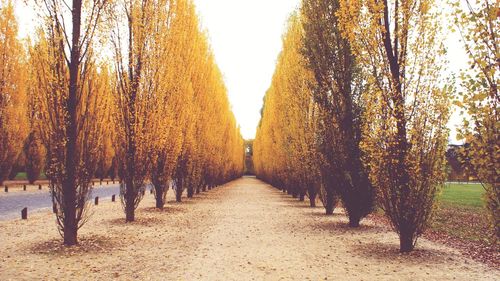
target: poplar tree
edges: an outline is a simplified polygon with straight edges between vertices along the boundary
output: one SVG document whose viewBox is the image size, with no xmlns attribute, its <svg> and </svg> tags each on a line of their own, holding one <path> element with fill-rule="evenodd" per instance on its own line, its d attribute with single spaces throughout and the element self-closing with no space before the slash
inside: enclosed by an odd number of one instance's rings
<svg viewBox="0 0 500 281">
<path fill-rule="evenodd" d="M 160 25 L 169 11 L 169 0 L 153 1 L 123 0 L 116 2 L 113 7 L 112 18 L 113 29 L 111 38 L 114 54 L 114 68 L 116 72 L 115 105 L 117 109 L 115 122 L 117 134 L 115 148 L 117 157 L 120 180 L 120 196 L 127 222 L 135 221 L 135 211 L 142 199 L 145 187 L 145 181 L 150 173 L 154 148 L 163 135 L 157 135 L 157 131 L 161 114 L 160 110 L 164 92 L 158 89 L 158 76 L 164 73 L 160 72 L 161 57 L 157 56 L 164 46 L 162 30 Z"/>
<path fill-rule="evenodd" d="M 25 52 L 21 43 L 17 38 L 18 26 L 14 13 L 14 8 L 11 1 L 2 0 L 0 3 L 0 56 L 2 59 L 0 66 L 0 186 L 7 179 L 15 162 L 22 151 L 22 147 L 25 139 L 28 133 L 28 121 L 26 84 L 27 80 L 26 70 Z"/>
<path fill-rule="evenodd" d="M 95 79 L 97 75 L 97 69 L 94 57 L 96 32 L 107 0 L 74 0 L 69 4 L 63 0 L 34 1 L 41 6 L 46 19 L 44 33 L 40 33 L 39 42 L 33 49 L 32 54 L 35 58 L 33 67 L 37 68 L 37 91 L 42 138 L 47 151 L 48 160 L 46 174 L 49 179 L 52 197 L 58 211 L 56 215 L 60 231 L 64 239 L 64 244 L 69 246 L 77 244 L 77 230 L 85 223 L 86 204 L 92 188 L 91 182 L 96 166 L 96 149 L 99 145 L 103 125 L 100 112 L 107 106 L 96 89 Z"/>
<path fill-rule="evenodd" d="M 349 217 L 349 226 L 358 227 L 360 220 L 371 212 L 373 207 L 373 188 L 368 178 L 368 174 L 362 164 L 362 153 L 360 148 L 363 105 L 360 98 L 365 82 L 360 72 L 360 67 L 352 51 L 350 42 L 341 35 L 337 13 L 339 9 L 339 1 L 331 0 L 304 0 L 301 8 L 304 24 L 304 55 L 316 81 L 311 89 L 312 94 L 319 113 L 318 145 L 317 149 L 321 159 L 320 168 L 325 187 L 327 199 L 327 213 L 333 212 L 334 195 L 338 194 Z"/>
<path fill-rule="evenodd" d="M 447 123 L 449 116 L 450 89 L 442 78 L 445 51 L 441 43 L 441 34 L 437 4 L 432 0 L 350 0 L 340 2 L 340 9 L 337 13 L 343 36 L 349 40 L 357 59 L 367 75 L 367 86 L 362 96 L 365 107 L 363 119 L 363 135 L 361 144 L 369 171 L 371 181 L 377 191 L 378 201 L 400 239 L 400 252 L 412 251 L 418 238 L 425 229 L 432 214 L 436 192 L 445 180 L 445 153 L 448 135 Z"/>
<path fill-rule="evenodd" d="M 254 163 L 257 176 L 277 186 L 302 201 L 308 195 L 311 206 L 315 206 L 316 195 L 321 181 L 318 168 L 316 147 L 316 107 L 313 102 L 313 98 L 309 86 L 314 84 L 313 73 L 305 67 L 306 61 L 301 52 L 302 47 L 303 33 L 302 23 L 298 14 L 293 14 L 289 19 L 286 33 L 283 37 L 283 47 L 277 61 L 276 67 L 270 87 L 266 94 L 261 119 L 254 144 Z"/>
</svg>

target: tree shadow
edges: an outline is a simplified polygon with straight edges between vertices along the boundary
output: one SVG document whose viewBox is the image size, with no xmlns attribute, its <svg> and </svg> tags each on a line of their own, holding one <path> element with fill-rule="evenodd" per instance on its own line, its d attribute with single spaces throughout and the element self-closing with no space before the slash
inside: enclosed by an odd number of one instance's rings
<svg viewBox="0 0 500 281">
<path fill-rule="evenodd" d="M 371 242 L 361 243 L 357 245 L 353 245 L 353 251 L 362 257 L 376 259 L 385 262 L 394 262 L 394 261 L 411 264 L 435 264 L 444 263 L 451 258 L 449 253 L 436 249 L 421 247 L 418 244 L 412 252 L 406 253 L 401 253 L 399 250 L 399 245 L 396 243 Z"/>
<path fill-rule="evenodd" d="M 319 206 L 313 207 L 312 208 L 308 202 L 298 201 L 297 199 L 296 203 L 294 200 L 293 204 L 289 204 L 289 207 L 303 209 L 308 209 L 313 210 L 321 208 Z"/>
<path fill-rule="evenodd" d="M 176 206 L 183 205 L 193 204 L 195 203 L 193 199 L 192 201 L 192 198 L 189 198 L 185 197 L 187 198 L 182 198 L 182 201 L 180 202 L 175 201 L 177 200 L 170 200 L 165 203 Z"/>
<path fill-rule="evenodd" d="M 152 214 L 162 213 L 160 214 L 166 213 L 170 214 L 182 212 L 183 210 L 179 205 L 173 206 L 166 205 L 162 208 L 164 209 L 160 209 L 155 207 L 149 207 L 141 208 L 141 211 L 143 211 L 147 213 L 154 213 Z"/>
<path fill-rule="evenodd" d="M 383 229 L 377 226 L 369 224 L 364 224 L 362 221 L 358 227 L 354 227 L 350 226 L 348 220 L 343 220 L 341 221 L 337 220 L 335 221 L 315 221 L 314 226 L 319 229 L 327 231 L 331 233 L 340 234 L 346 234 L 367 233 L 371 233 L 375 232 L 376 233 L 385 231 Z M 334 217 L 341 218 L 342 214 L 334 213 Z"/>
<path fill-rule="evenodd" d="M 151 227 L 156 226 L 163 223 L 163 220 L 159 218 L 155 217 L 149 217 L 141 216 L 140 214 L 136 214 L 136 216 L 135 221 L 131 222 L 126 222 L 125 218 L 124 217 L 120 218 L 117 218 L 109 220 L 108 221 L 109 224 L 119 226 L 126 226 L 130 225 L 139 226 Z"/>
<path fill-rule="evenodd" d="M 311 221 L 308 225 L 312 228 L 316 230 L 326 231 L 331 234 L 342 235 L 352 235 L 368 233 L 382 233 L 386 231 L 378 226 L 361 222 L 359 227 L 351 227 L 348 223 L 347 219 L 340 213 L 335 213 L 332 215 L 327 216 L 323 214 L 319 214 L 326 218 L 334 218 L 334 220 L 317 220 Z"/>
<path fill-rule="evenodd" d="M 48 255 L 61 256 L 65 256 L 90 254 L 107 253 L 112 251 L 117 245 L 116 240 L 106 236 L 98 235 L 95 234 L 91 235 L 84 235 L 80 237 L 77 245 L 71 247 L 63 245 L 62 238 L 39 242 L 34 243 L 28 246 L 28 251 L 34 254 Z"/>
<path fill-rule="evenodd" d="M 314 208 L 308 207 L 311 211 L 315 211 L 313 212 L 305 213 L 305 215 L 315 218 L 334 218 L 346 216 L 344 214 L 336 212 L 332 214 L 328 215 L 326 213 L 323 207 L 316 207 Z M 316 210 L 321 210 L 321 212 L 316 212 Z"/>
</svg>

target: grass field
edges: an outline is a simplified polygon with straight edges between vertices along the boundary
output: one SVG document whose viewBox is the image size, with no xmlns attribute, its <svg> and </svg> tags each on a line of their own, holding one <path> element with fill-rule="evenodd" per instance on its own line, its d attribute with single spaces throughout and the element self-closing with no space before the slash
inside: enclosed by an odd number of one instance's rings
<svg viewBox="0 0 500 281">
<path fill-rule="evenodd" d="M 469 183 L 471 184 L 463 183 L 462 184 L 456 183 L 446 183 L 439 197 L 440 201 L 445 204 L 453 205 L 459 207 L 470 207 L 483 208 L 483 199 L 484 189 L 481 184 L 475 183 Z"/>
<path fill-rule="evenodd" d="M 483 204 L 483 198 L 484 190 L 481 184 L 473 183 L 469 184 L 447 183 L 438 197 L 439 207 L 436 212 L 433 220 L 431 224 L 431 229 L 443 232 L 451 236 L 466 240 L 486 242 L 491 235 L 491 232 Z"/>
<path fill-rule="evenodd" d="M 27 177 L 26 172 L 21 172 L 19 173 L 18 173 L 14 179 L 17 180 L 27 180 Z M 44 173 L 41 173 L 39 179 L 46 179 L 46 177 Z"/>
</svg>

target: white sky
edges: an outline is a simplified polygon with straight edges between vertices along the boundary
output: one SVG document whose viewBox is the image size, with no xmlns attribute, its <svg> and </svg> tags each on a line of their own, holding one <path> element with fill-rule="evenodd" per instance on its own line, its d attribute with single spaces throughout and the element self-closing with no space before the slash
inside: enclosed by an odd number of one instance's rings
<svg viewBox="0 0 500 281">
<path fill-rule="evenodd" d="M 282 42 L 281 40 L 287 18 L 290 14 L 299 4 L 301 0 L 194 0 L 203 26 L 208 31 L 217 62 L 224 76 L 232 109 L 240 126 L 243 137 L 247 139 L 254 138 L 264 95 L 270 85 L 277 57 L 281 49 Z M 456 34 L 450 34 L 447 40 L 449 65 L 451 72 L 457 73 L 459 69 L 466 66 L 466 56 L 462 46 Z M 18 8 L 17 13 L 19 24 L 20 37 L 25 37 L 33 31 L 35 25 L 34 14 L 29 8 Z M 456 112 L 451 119 L 449 125 L 451 132 L 450 141 L 455 143 L 455 127 L 459 122 L 460 118 Z"/>
<path fill-rule="evenodd" d="M 195 0 L 204 27 L 208 29 L 217 62 L 224 75 L 229 96 L 236 118 L 241 126 L 241 132 L 244 138 L 254 138 L 264 95 L 270 85 L 275 66 L 275 62 L 282 46 L 281 38 L 284 31 L 286 21 L 289 15 L 299 4 L 301 0 Z"/>
</svg>

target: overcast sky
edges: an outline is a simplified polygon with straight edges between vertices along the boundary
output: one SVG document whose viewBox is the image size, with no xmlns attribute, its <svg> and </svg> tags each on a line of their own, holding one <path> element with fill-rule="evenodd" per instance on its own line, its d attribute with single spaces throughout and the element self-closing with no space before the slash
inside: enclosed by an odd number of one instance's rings
<svg viewBox="0 0 500 281">
<path fill-rule="evenodd" d="M 254 138 L 259 119 L 264 94 L 270 85 L 277 57 L 281 49 L 281 38 L 284 31 L 286 21 L 291 12 L 298 7 L 301 0 L 194 0 L 203 26 L 208 31 L 217 62 L 224 76 L 232 109 L 240 126 L 243 137 L 247 139 Z M 456 34 L 449 34 L 447 41 L 450 70 L 454 72 L 466 66 L 466 56 Z M 34 13 L 28 8 L 21 7 L 16 10 L 19 21 L 20 37 L 25 37 L 33 31 L 34 24 Z M 454 129 L 455 125 L 459 123 L 459 116 L 454 113 L 449 126 L 453 130 L 449 140 L 456 143 Z"/>
</svg>

